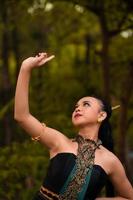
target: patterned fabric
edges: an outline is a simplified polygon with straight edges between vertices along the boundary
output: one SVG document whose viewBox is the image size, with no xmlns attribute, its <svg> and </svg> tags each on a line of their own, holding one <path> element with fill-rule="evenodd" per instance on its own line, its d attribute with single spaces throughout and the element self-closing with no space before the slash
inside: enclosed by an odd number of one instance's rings
<svg viewBox="0 0 133 200">
<path fill-rule="evenodd" d="M 78 199 L 78 196 L 81 191 L 86 184 L 86 178 L 87 174 L 91 171 L 94 164 L 95 152 L 96 149 L 102 144 L 100 140 L 99 140 L 96 142 L 92 140 L 88 139 L 84 139 L 82 136 L 78 135 L 75 139 L 78 143 L 78 152 L 77 156 L 76 163 L 72 172 L 69 176 L 59 196 L 59 199 L 62 200 L 67 200 L 69 199 L 74 200 Z"/>
<path fill-rule="evenodd" d="M 44 199 L 51 200 L 58 200 L 59 199 L 59 195 L 58 195 L 55 193 L 42 186 L 41 185 L 40 192 L 40 193 Z"/>
</svg>

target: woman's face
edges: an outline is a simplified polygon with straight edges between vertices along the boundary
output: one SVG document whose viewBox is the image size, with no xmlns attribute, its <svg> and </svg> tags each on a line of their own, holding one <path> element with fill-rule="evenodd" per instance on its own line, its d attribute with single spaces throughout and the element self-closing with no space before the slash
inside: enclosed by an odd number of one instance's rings
<svg viewBox="0 0 133 200">
<path fill-rule="evenodd" d="M 82 127 L 88 125 L 97 124 L 99 115 L 100 115 L 101 108 L 101 104 L 100 101 L 93 97 L 83 97 L 83 98 L 79 100 L 75 106 L 75 109 L 73 113 L 72 114 L 72 122 L 75 127 Z"/>
</svg>

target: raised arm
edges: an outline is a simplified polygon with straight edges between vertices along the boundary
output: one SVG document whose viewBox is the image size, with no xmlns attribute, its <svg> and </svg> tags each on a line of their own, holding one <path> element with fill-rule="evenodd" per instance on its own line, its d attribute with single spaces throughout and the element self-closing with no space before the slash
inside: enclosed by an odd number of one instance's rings
<svg viewBox="0 0 133 200">
<path fill-rule="evenodd" d="M 15 102 L 14 117 L 15 119 L 32 138 L 39 138 L 39 141 L 49 148 L 50 150 L 54 152 L 59 151 L 56 149 L 60 148 L 67 139 L 63 134 L 56 130 L 42 125 L 42 123 L 33 116 L 31 114 L 29 110 L 29 100 L 28 102 L 29 85 L 30 77 L 32 69 L 35 68 L 39 67 L 43 65 L 47 62 L 54 58 L 54 56 L 53 55 L 48 57 L 46 53 L 40 53 L 39 55 L 34 57 L 30 57 L 23 61 L 22 65 L 21 66 L 16 88 L 15 98 Z"/>
<path fill-rule="evenodd" d="M 120 161 L 117 157 L 115 157 L 112 164 L 112 173 L 110 175 L 111 180 L 117 193 L 119 197 L 117 197 L 117 199 L 121 199 L 125 200 L 123 199 L 133 200 L 133 189 L 127 177 L 123 166 Z"/>
<path fill-rule="evenodd" d="M 133 200 L 133 190 L 132 186 L 129 181 L 125 173 L 124 167 L 122 165 L 119 159 L 115 156 L 114 155 L 112 161 L 111 165 L 110 178 L 111 181 L 117 194 L 116 197 L 110 197 L 96 198 L 96 200 Z"/>
</svg>

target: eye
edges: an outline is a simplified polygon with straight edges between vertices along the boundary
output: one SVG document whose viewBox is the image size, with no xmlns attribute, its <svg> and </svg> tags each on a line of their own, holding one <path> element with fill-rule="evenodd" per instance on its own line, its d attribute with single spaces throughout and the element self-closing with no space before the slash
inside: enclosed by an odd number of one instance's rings
<svg viewBox="0 0 133 200">
<path fill-rule="evenodd" d="M 86 107 L 90 106 L 90 103 L 88 102 L 84 102 L 83 106 L 84 105 Z"/>
</svg>

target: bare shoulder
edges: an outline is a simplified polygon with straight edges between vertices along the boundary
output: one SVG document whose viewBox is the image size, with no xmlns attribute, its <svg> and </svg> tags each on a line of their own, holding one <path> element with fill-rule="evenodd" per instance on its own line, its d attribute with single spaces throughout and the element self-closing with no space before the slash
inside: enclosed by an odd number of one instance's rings
<svg viewBox="0 0 133 200">
<path fill-rule="evenodd" d="M 103 161 L 107 167 L 108 171 L 108 174 L 112 174 L 114 170 L 118 170 L 117 169 L 119 170 L 123 168 L 123 167 L 118 157 L 112 152 L 107 149 L 103 146 L 100 146 L 100 154 L 102 158 Z"/>
<path fill-rule="evenodd" d="M 112 163 L 117 160 L 119 160 L 117 156 L 112 152 L 108 150 L 108 149 L 101 145 L 100 148 L 100 150 L 103 157 L 104 155 L 105 160 L 106 159 L 111 163 Z"/>
<path fill-rule="evenodd" d="M 116 192 L 117 192 L 118 196 L 122 197 L 126 199 L 133 199 L 133 189 L 131 184 L 128 179 L 126 175 L 125 170 L 121 162 L 117 156 L 113 153 L 106 149 L 105 147 L 101 146 L 100 145 L 99 153 L 101 156 L 103 161 L 102 165 L 103 164 L 104 169 L 106 169 L 106 171 L 114 187 Z"/>
</svg>

